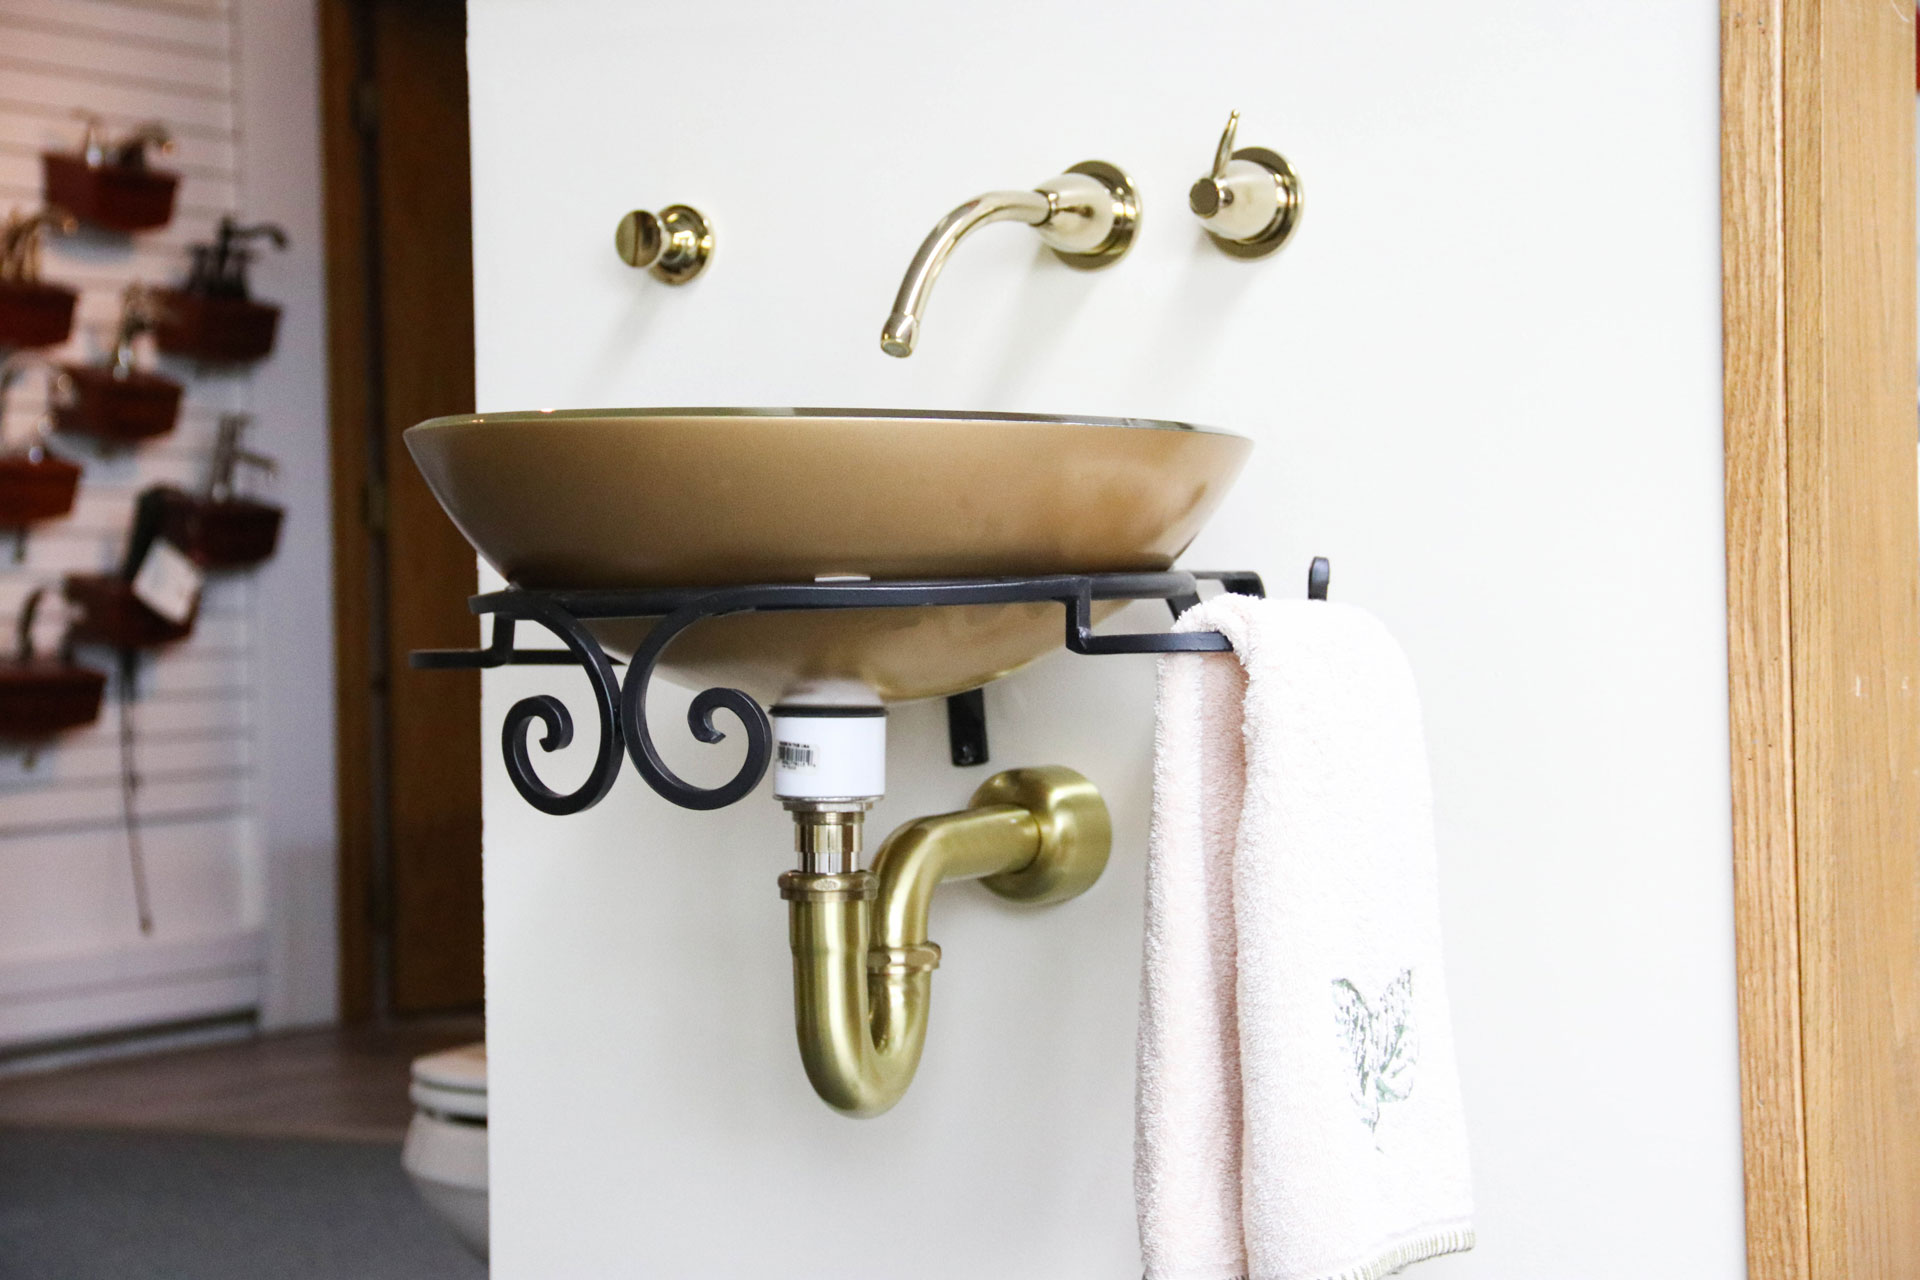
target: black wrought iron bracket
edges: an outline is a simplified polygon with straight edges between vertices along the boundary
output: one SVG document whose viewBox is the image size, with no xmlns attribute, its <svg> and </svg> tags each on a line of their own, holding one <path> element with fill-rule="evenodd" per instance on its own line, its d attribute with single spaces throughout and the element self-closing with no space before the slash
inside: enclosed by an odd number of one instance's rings
<svg viewBox="0 0 1920 1280">
<path fill-rule="evenodd" d="M 703 743 L 717 743 L 726 736 L 714 723 L 715 712 L 726 710 L 741 723 L 748 748 L 735 777 L 715 788 L 693 786 L 674 774 L 657 752 L 645 715 L 647 690 L 660 656 L 680 633 L 702 620 L 736 613 L 851 608 L 863 609 L 1052 602 L 1065 607 L 1065 647 L 1087 655 L 1227 651 L 1232 646 L 1217 632 L 1095 634 L 1092 613 L 1096 601 L 1162 600 L 1175 617 L 1199 602 L 1201 583 L 1214 582 L 1227 592 L 1264 596 L 1262 580 L 1252 572 L 1170 571 L 924 581 L 871 581 L 612 591 L 538 591 L 514 589 L 475 596 L 468 603 L 473 612 L 494 619 L 489 644 L 480 650 L 422 650 L 410 655 L 414 669 L 480 669 L 514 665 L 575 665 L 585 671 L 598 712 L 598 745 L 590 775 L 572 792 L 557 792 L 538 778 L 531 752 L 532 727 L 539 722 L 542 752 L 560 751 L 573 741 L 574 723 L 562 700 L 548 694 L 530 695 L 509 708 L 502 731 L 502 748 L 509 777 L 526 802 L 551 815 L 583 812 L 604 798 L 618 776 L 623 752 L 656 793 L 686 809 L 707 810 L 729 806 L 755 789 L 766 772 L 772 751 L 772 729 L 766 712 L 747 692 L 731 688 L 710 688 L 695 696 L 687 714 L 691 733 Z M 589 621 L 658 617 L 622 674 L 584 624 Z M 516 648 L 516 626 L 526 621 L 557 636 L 565 649 Z M 1309 595 L 1325 598 L 1325 560 L 1315 560 Z M 985 758 L 983 727 L 977 753 Z"/>
</svg>

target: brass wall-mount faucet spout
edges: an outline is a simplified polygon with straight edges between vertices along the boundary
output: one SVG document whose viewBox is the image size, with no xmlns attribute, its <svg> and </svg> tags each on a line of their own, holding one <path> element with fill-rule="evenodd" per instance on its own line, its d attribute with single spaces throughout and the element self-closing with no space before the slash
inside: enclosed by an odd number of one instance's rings
<svg viewBox="0 0 1920 1280">
<path fill-rule="evenodd" d="M 943 218 L 924 241 L 908 269 L 882 333 L 881 348 L 888 355 L 904 358 L 913 354 L 926 301 L 949 255 L 962 239 L 975 229 L 993 222 L 1020 221 L 1036 228 L 1041 238 L 1065 263 L 1088 270 L 1118 261 L 1131 246 L 1140 216 L 1139 197 L 1126 173 L 1111 164 L 1089 160 L 1028 191 L 994 191 L 964 203 Z"/>
<path fill-rule="evenodd" d="M 1107 807 L 1093 784 L 1073 770 L 1050 766 L 1006 771 L 985 781 L 964 811 L 918 819 L 895 831 L 878 850 L 872 870 L 793 870 L 780 877 L 781 894 L 789 903 L 797 1033 L 806 1073 L 820 1097 L 843 1114 L 865 1117 L 883 1114 L 901 1098 L 917 1070 L 927 1031 L 932 974 L 941 954 L 926 932 L 933 891 L 947 880 L 980 879 L 997 895 L 1024 903 L 1054 903 L 1073 898 L 1094 884 L 1106 866 L 1112 835 Z M 795 813 L 803 853 L 812 843 L 851 844 L 847 867 L 857 866 L 859 815 L 800 808 Z M 806 826 L 829 819 L 835 828 L 830 841 L 809 841 Z"/>
</svg>

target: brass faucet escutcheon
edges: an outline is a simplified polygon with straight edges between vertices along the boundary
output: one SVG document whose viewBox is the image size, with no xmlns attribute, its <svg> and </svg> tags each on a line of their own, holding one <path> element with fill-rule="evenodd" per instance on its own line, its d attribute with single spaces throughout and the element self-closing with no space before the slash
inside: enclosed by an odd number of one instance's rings
<svg viewBox="0 0 1920 1280">
<path fill-rule="evenodd" d="M 1005 771 L 990 778 L 976 791 L 967 810 L 910 821 L 886 839 L 869 871 L 789 871 L 780 878 L 781 894 L 788 901 L 794 969 L 796 1029 L 805 1070 L 818 1095 L 837 1111 L 864 1118 L 884 1113 L 903 1096 L 917 1069 L 927 1032 L 932 979 L 941 951 L 926 934 L 934 889 L 947 880 L 978 879 L 1003 898 L 1026 903 L 1056 903 L 1077 896 L 1097 881 L 1109 858 L 1111 827 L 1107 807 L 1092 783 L 1071 769 L 1048 766 Z M 800 846 L 807 846 L 806 824 L 828 818 L 844 830 L 847 815 L 796 811 Z"/>
</svg>

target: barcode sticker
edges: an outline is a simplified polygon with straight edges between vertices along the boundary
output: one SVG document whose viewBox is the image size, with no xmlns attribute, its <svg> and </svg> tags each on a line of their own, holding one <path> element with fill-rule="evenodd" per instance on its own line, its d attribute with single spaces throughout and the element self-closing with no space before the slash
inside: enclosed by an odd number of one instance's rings
<svg viewBox="0 0 1920 1280">
<path fill-rule="evenodd" d="M 184 623 L 191 616 L 199 598 L 204 578 L 202 571 L 186 556 L 165 539 L 158 539 L 151 546 L 131 584 L 134 595 L 153 612 L 176 624 Z"/>
<path fill-rule="evenodd" d="M 812 769 L 816 765 L 814 747 L 810 744 L 781 741 L 778 745 L 778 761 L 781 768 L 788 769 Z"/>
</svg>

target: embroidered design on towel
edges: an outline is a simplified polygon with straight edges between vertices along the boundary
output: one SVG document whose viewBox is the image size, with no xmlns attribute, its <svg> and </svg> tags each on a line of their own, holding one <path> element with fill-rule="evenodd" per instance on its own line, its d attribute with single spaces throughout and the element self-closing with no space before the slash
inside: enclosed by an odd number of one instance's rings
<svg viewBox="0 0 1920 1280">
<path fill-rule="evenodd" d="M 1386 988 L 1371 1007 L 1355 984 L 1343 978 L 1332 982 L 1335 1022 L 1344 1048 L 1351 1060 L 1351 1096 L 1369 1132 L 1376 1132 L 1384 1104 L 1405 1100 L 1412 1092 L 1419 1048 L 1412 1008 L 1413 972 L 1406 968 Z"/>
</svg>

